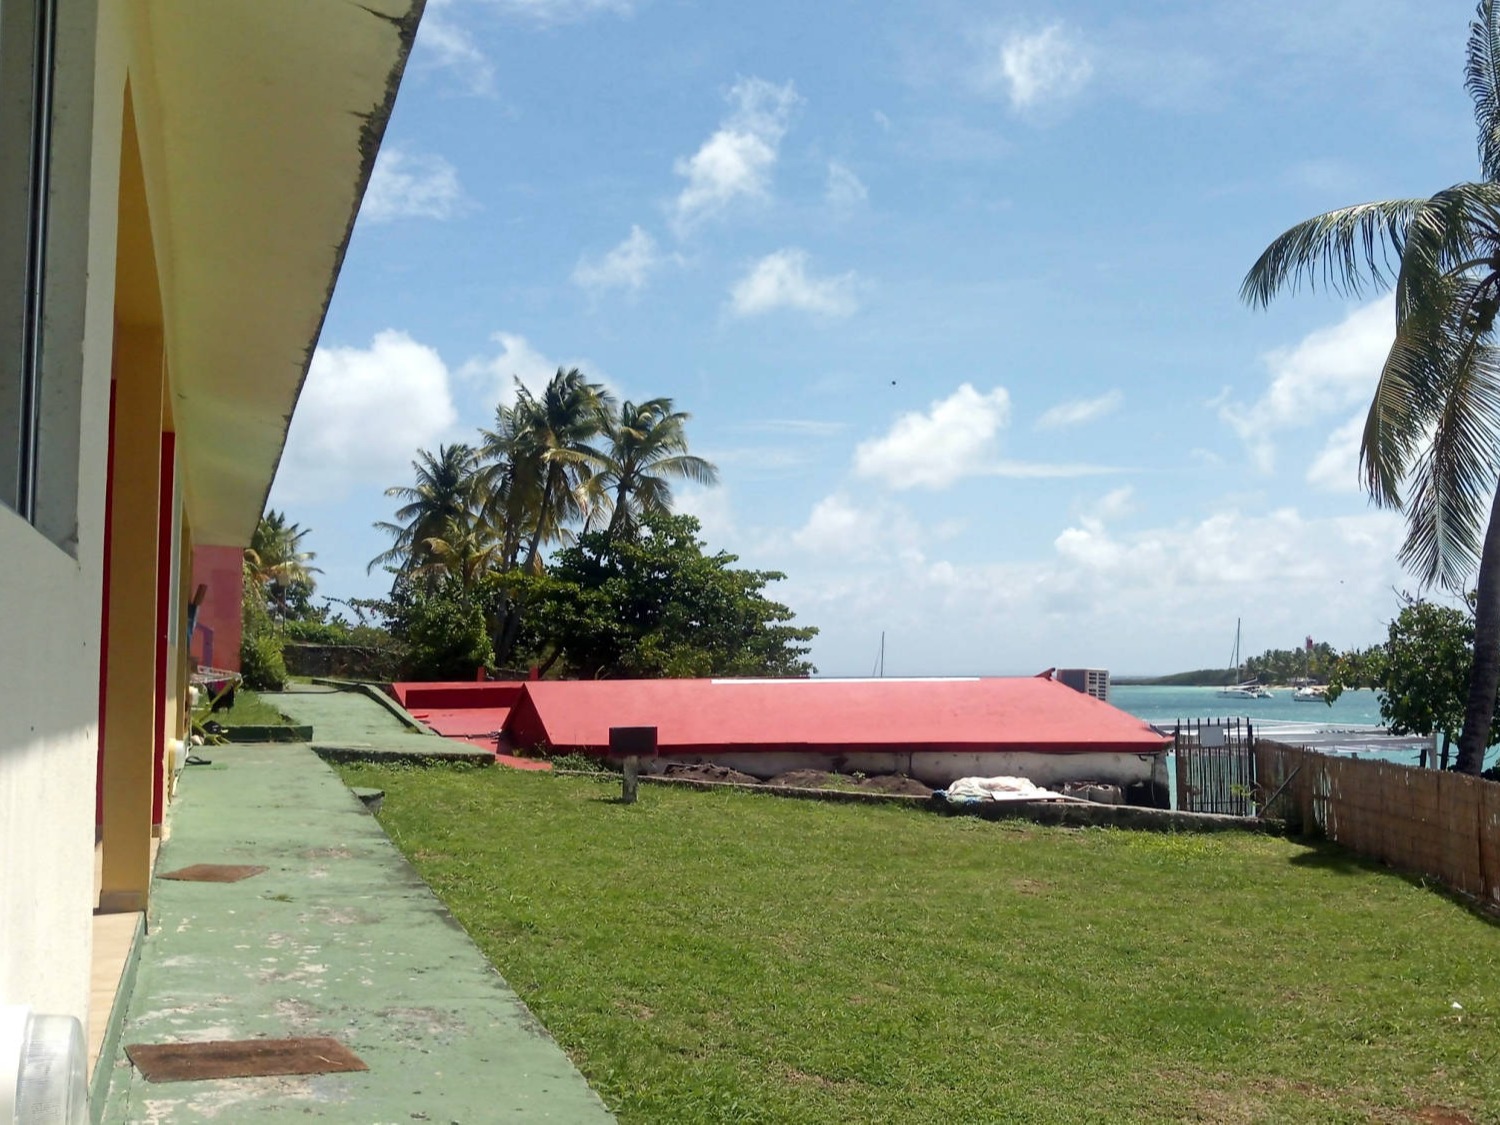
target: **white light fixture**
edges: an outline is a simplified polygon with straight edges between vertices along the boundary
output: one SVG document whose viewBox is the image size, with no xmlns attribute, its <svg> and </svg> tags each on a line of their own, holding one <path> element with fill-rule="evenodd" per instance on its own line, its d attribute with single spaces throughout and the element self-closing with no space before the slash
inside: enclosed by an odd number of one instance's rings
<svg viewBox="0 0 1500 1125">
<path fill-rule="evenodd" d="M 34 1014 L 27 1006 L 0 1006 L 0 1125 L 88 1125 L 86 1044 L 80 1020 L 71 1016 Z"/>
</svg>

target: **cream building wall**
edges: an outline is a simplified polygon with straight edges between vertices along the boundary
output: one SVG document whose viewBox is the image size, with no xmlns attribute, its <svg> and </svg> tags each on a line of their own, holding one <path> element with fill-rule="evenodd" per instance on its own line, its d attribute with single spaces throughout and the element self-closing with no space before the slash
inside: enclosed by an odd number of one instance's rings
<svg viewBox="0 0 1500 1125">
<path fill-rule="evenodd" d="M 47 299 L 49 321 L 43 375 L 48 391 L 42 422 L 43 466 L 41 507 L 49 518 L 36 528 L 0 505 L 0 842 L 0 1003 L 28 1003 L 41 1011 L 85 1016 L 88 1003 L 99 689 L 100 601 L 112 322 L 114 193 L 106 188 L 118 158 L 118 127 L 100 132 L 98 118 L 109 119 L 107 99 L 94 100 L 95 9 L 92 2 L 61 4 L 53 138 L 54 169 Z"/>
<path fill-rule="evenodd" d="M 156 735 L 180 730 L 182 624 L 190 544 L 235 548 L 247 542 L 265 498 L 422 7 L 416 0 L 57 0 L 58 25 L 51 149 L 39 508 L 32 524 L 0 503 L 0 1003 L 26 1003 L 41 1011 L 87 1017 L 101 704 L 100 675 L 106 620 L 137 622 L 107 641 L 133 685 L 140 653 L 153 665 L 157 614 L 132 600 L 104 613 L 103 587 L 166 592 L 167 687 L 151 699 L 113 697 L 107 736 L 118 743 L 117 712 L 132 721 L 105 787 L 105 894 L 127 910 L 144 903 L 141 859 L 149 843 L 149 765 Z M 138 543 L 133 557 L 121 553 L 121 494 L 156 476 L 161 426 L 176 430 L 178 476 L 168 516 L 178 568 L 158 577 L 154 509 L 148 529 L 138 511 L 124 531 Z M 118 374 L 125 456 L 116 468 L 114 553 L 105 547 L 112 378 Z M 141 376 L 133 401 L 126 404 L 126 375 Z M 0 0 L 0 17 L 7 9 L 43 0 Z"/>
</svg>

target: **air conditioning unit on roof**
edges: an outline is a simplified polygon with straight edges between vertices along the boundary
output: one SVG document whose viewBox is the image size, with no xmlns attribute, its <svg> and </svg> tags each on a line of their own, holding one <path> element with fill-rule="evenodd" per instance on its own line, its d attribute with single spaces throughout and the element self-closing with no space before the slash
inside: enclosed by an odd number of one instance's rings
<svg viewBox="0 0 1500 1125">
<path fill-rule="evenodd" d="M 1055 674 L 1056 680 L 1080 692 L 1105 702 L 1109 700 L 1110 677 L 1107 669 L 1058 669 Z"/>
</svg>

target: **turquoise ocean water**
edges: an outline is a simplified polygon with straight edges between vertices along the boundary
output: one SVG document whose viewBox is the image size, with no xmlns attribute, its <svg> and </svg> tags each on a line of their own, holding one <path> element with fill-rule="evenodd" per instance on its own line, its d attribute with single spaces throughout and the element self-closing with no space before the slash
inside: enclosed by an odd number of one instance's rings
<svg viewBox="0 0 1500 1125">
<path fill-rule="evenodd" d="M 1237 716 L 1246 716 L 1251 719 L 1331 728 L 1354 726 L 1378 726 L 1382 724 L 1376 693 L 1370 690 L 1347 691 L 1332 705 L 1322 702 L 1305 703 L 1293 701 L 1291 689 L 1273 689 L 1273 698 L 1263 700 L 1242 700 L 1219 697 L 1217 688 L 1200 687 L 1134 686 L 1113 684 L 1110 688 L 1110 703 L 1153 724 L 1169 724 L 1179 719 Z"/>
<path fill-rule="evenodd" d="M 1372 745 L 1367 739 L 1383 730 L 1377 695 L 1373 690 L 1348 691 L 1334 703 L 1294 701 L 1290 688 L 1272 688 L 1272 699 L 1247 700 L 1219 697 L 1217 688 L 1115 685 L 1110 687 L 1111 704 L 1168 731 L 1178 719 L 1248 718 L 1261 736 L 1297 744 L 1304 740 L 1322 750 L 1412 765 L 1418 765 L 1420 738 L 1403 739 L 1401 744 Z M 1490 749 L 1487 765 L 1500 759 L 1500 745 Z"/>
</svg>

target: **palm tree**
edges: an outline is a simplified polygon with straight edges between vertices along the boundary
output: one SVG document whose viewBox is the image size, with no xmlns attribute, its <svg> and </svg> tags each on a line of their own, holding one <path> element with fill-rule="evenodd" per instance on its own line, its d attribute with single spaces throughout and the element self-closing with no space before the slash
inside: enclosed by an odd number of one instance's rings
<svg viewBox="0 0 1500 1125">
<path fill-rule="evenodd" d="M 672 497 L 670 478 L 684 479 L 707 485 L 717 484 L 718 470 L 711 462 L 688 453 L 684 425 L 691 415 L 673 410 L 671 398 L 657 398 L 638 404 L 626 401 L 608 425 L 609 448 L 604 468 L 598 479 L 606 491 L 613 512 L 607 529 L 610 536 L 636 536 L 642 516 L 653 512 L 670 513 Z"/>
<path fill-rule="evenodd" d="M 486 497 L 483 513 L 497 531 L 499 569 L 507 573 L 518 569 L 534 574 L 541 570 L 541 544 L 565 538 L 568 524 L 586 517 L 596 485 L 594 480 L 606 459 L 592 443 L 603 431 L 614 400 L 603 385 L 589 382 L 580 370 L 559 368 L 540 395 L 535 395 L 517 380 L 515 404 L 497 407 L 495 429 L 482 431 L 481 474 Z M 519 634 L 523 605 L 504 589 L 489 613 L 493 647 L 498 663 L 507 660 Z"/>
<path fill-rule="evenodd" d="M 299 593 L 303 601 L 310 595 L 315 584 L 311 575 L 322 572 L 311 564 L 316 554 L 302 549 L 302 541 L 311 532 L 294 523 L 288 524 L 284 514 L 270 509 L 259 521 L 244 555 L 245 576 L 248 582 L 263 592 L 284 619 L 289 612 L 289 600 Z"/>
<path fill-rule="evenodd" d="M 366 569 L 372 571 L 378 566 L 394 564 L 399 573 L 433 575 L 432 563 L 445 552 L 438 546 L 474 533 L 477 514 L 483 506 L 482 481 L 477 472 L 476 452 L 465 443 L 439 446 L 436 454 L 421 449 L 412 465 L 416 483 L 388 488 L 384 495 L 404 501 L 395 513 L 395 522 L 379 521 L 373 525 L 393 538 L 392 547 L 373 558 Z"/>
<path fill-rule="evenodd" d="M 607 465 L 606 457 L 592 444 L 604 431 L 615 400 L 602 384 L 589 382 L 579 369 L 559 369 L 538 398 L 518 382 L 517 401 L 512 409 L 516 442 L 511 454 L 516 484 L 534 500 L 534 525 L 522 569 L 537 570 L 541 543 L 561 539 L 566 523 L 584 518 L 590 479 Z"/>
<path fill-rule="evenodd" d="M 1500 686 L 1500 492 L 1495 491 L 1500 469 L 1500 344 L 1495 331 L 1500 305 L 1500 19 L 1495 0 L 1480 0 L 1467 45 L 1466 85 L 1475 106 L 1483 181 L 1456 184 L 1426 199 L 1400 199 L 1345 207 L 1298 224 L 1273 242 L 1247 274 L 1240 294 L 1250 304 L 1266 305 L 1279 291 L 1320 284 L 1341 295 L 1359 295 L 1369 285 L 1395 287 L 1395 339 L 1378 379 L 1360 445 L 1364 485 L 1378 505 L 1406 509 L 1407 536 L 1399 557 L 1426 582 L 1460 591 L 1478 563 L 1474 658 L 1457 768 L 1471 774 L 1480 772 Z"/>
</svg>

